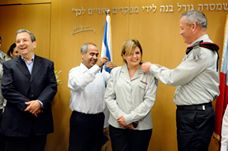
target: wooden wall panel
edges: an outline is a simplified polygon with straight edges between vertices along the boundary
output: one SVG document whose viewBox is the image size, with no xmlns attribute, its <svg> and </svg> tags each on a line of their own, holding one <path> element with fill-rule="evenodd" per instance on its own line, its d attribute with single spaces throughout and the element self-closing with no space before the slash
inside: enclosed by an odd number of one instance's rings
<svg viewBox="0 0 228 151">
<path fill-rule="evenodd" d="M 37 5 L 16 5 L 0 6 L 0 19 L 1 23 L 0 28 L 0 35 L 1 35 L 3 39 L 2 50 L 7 51 L 9 47 L 15 40 L 16 30 L 22 28 L 24 28 L 32 31 L 36 36 L 37 40 L 37 44 L 36 53 L 44 57 L 48 57 L 49 59 L 50 39 L 50 8 L 51 8 L 50 4 L 41 4 Z"/>
<path fill-rule="evenodd" d="M 33 1 L 29 0 L 1 0 L 0 3 L 0 5 L 4 5 L 19 4 L 32 4 L 45 3 L 49 3 L 52 1 L 50 0 L 31 0 Z"/>
<path fill-rule="evenodd" d="M 79 50 L 81 45 L 85 42 L 91 41 L 100 46 L 102 40 L 105 16 L 97 13 L 90 15 L 87 12 L 89 8 L 109 8 L 132 7 L 139 6 L 140 10 L 144 6 L 153 6 L 153 4 L 157 6 L 156 12 L 149 12 L 129 13 L 111 13 L 112 29 L 112 35 L 113 57 L 115 63 L 121 66 L 122 62 L 120 55 L 121 47 L 124 41 L 130 38 L 134 38 L 139 39 L 144 50 L 143 58 L 152 62 L 164 65 L 170 68 L 175 67 L 182 59 L 186 47 L 179 33 L 179 20 L 180 14 L 185 11 L 177 11 L 178 5 L 185 4 L 193 4 L 197 8 L 199 3 L 205 3 L 204 1 L 190 2 L 186 0 L 178 1 L 171 1 L 167 0 L 159 1 L 152 1 L 148 0 L 144 1 L 140 0 L 131 0 L 123 1 L 119 0 L 111 1 L 100 0 L 94 1 L 89 1 L 77 0 L 79 1 L 69 0 L 69 2 L 53 0 L 52 3 L 52 31 L 51 58 L 56 61 L 57 68 L 62 71 L 61 75 L 62 83 L 59 87 L 58 102 L 54 105 L 54 109 L 56 116 L 61 124 L 56 125 L 57 131 L 48 142 L 53 144 L 49 146 L 49 150 L 62 150 L 50 147 L 57 143 L 63 151 L 67 148 L 68 140 L 68 136 L 65 132 L 69 133 L 69 115 L 70 117 L 69 103 L 70 95 L 67 87 L 68 71 L 73 67 L 78 65 L 81 61 L 81 56 Z M 177 150 L 175 115 L 175 104 L 173 103 L 174 87 L 159 83 L 157 97 L 157 101 L 153 108 L 153 120 L 154 126 L 152 138 L 150 144 L 149 150 L 156 151 Z M 222 47 L 223 37 L 223 31 L 226 12 L 224 11 L 211 11 L 205 10 L 206 15 L 208 16 L 209 24 L 208 32 L 212 39 Z M 81 26 L 87 26 L 92 27 L 95 31 L 82 32 L 74 35 L 71 34 L 73 29 Z M 159 6 L 164 5 L 174 5 L 174 12 L 161 12 Z M 71 10 L 73 9 L 85 9 L 85 14 L 76 16 Z M 226 0 L 214 1 L 210 0 L 205 2 L 209 4 L 218 3 L 224 3 Z M 217 149 L 216 143 L 213 142 L 210 149 L 211 151 Z M 64 143 L 62 141 L 61 136 L 65 136 Z M 62 115 L 65 118 L 58 118 Z"/>
</svg>

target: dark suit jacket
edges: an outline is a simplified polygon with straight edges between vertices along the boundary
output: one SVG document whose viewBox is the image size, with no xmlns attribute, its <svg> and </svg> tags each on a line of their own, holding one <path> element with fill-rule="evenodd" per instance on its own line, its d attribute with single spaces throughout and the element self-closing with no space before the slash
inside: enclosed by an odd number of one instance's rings
<svg viewBox="0 0 228 151">
<path fill-rule="evenodd" d="M 41 57 L 35 55 L 32 73 L 30 74 L 28 69 L 25 63 L 21 57 L 8 61 L 3 63 L 2 93 L 7 102 L 4 114 L 2 119 L 1 128 L 3 132 L 6 136 L 18 136 L 41 135 L 45 135 L 53 131 L 53 119 L 52 115 L 51 108 L 52 101 L 57 91 L 57 85 L 56 78 L 54 72 L 54 66 L 53 62 Z M 32 114 L 24 111 L 26 107 L 25 102 L 36 99 L 40 100 L 43 104 L 43 112 L 36 117 Z"/>
</svg>

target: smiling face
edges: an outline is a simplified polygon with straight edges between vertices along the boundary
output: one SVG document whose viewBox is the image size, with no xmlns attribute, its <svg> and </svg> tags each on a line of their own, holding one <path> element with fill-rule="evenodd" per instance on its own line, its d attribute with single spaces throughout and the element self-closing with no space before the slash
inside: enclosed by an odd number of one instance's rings
<svg viewBox="0 0 228 151">
<path fill-rule="evenodd" d="M 185 43 L 189 45 L 193 43 L 195 41 L 200 37 L 206 34 L 207 34 L 207 19 L 204 13 L 201 12 L 196 10 L 192 10 L 187 12 L 186 12 L 181 15 L 180 22 L 180 34 L 183 38 Z"/>
<path fill-rule="evenodd" d="M 130 54 L 126 55 L 123 56 L 123 57 L 125 61 L 129 67 L 138 67 L 140 64 L 142 60 L 142 55 L 140 50 L 137 46 Z"/>
<path fill-rule="evenodd" d="M 194 24 L 187 23 L 189 22 L 187 21 L 186 17 L 182 17 L 180 20 L 180 34 L 183 38 L 185 43 L 187 44 L 191 44 L 194 40 L 193 38 L 194 28 Z"/>
<path fill-rule="evenodd" d="M 131 39 L 126 41 L 125 42 L 122 48 L 121 55 L 124 61 L 127 65 L 129 67 L 137 67 L 141 64 L 142 60 L 142 55 L 143 51 L 141 45 L 139 41 L 135 39 Z"/>
<path fill-rule="evenodd" d="M 29 56 L 34 53 L 34 49 L 36 48 L 36 42 L 31 40 L 31 35 L 30 37 L 29 33 L 25 32 L 20 32 L 22 33 L 18 33 L 16 36 L 16 46 L 17 46 L 16 48 L 20 54 L 21 55 L 24 57 L 27 56 Z"/>
<path fill-rule="evenodd" d="M 91 68 L 94 64 L 95 65 L 98 59 L 99 53 L 97 47 L 94 45 L 89 44 L 88 47 L 88 49 L 86 53 L 82 54 L 82 62 L 87 68 Z"/>
</svg>

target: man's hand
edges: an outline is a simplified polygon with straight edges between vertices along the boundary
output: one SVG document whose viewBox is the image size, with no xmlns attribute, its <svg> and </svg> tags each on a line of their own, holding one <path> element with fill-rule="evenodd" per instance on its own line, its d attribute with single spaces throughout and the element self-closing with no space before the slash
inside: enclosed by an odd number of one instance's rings
<svg viewBox="0 0 228 151">
<path fill-rule="evenodd" d="M 27 106 L 25 110 L 23 111 L 28 111 L 29 112 L 37 117 L 40 112 L 42 111 L 42 107 L 39 101 L 40 100 L 33 100 L 29 101 L 25 103 Z"/>
<path fill-rule="evenodd" d="M 130 125 L 129 123 L 126 127 L 125 125 L 125 128 L 130 129 L 134 129 L 134 127 L 132 123 Z"/>
<path fill-rule="evenodd" d="M 120 116 L 117 120 L 118 123 L 121 127 L 129 129 L 134 129 L 134 127 L 132 123 L 128 124 L 129 125 L 126 124 L 124 116 Z"/>
<path fill-rule="evenodd" d="M 151 63 L 150 62 L 146 62 L 142 64 L 141 67 L 143 71 L 143 72 L 148 73 L 150 71 Z"/>
<path fill-rule="evenodd" d="M 120 116 L 117 120 L 118 123 L 121 127 L 126 128 L 127 124 L 126 124 L 124 116 Z"/>
<path fill-rule="evenodd" d="M 106 57 L 101 57 L 100 59 L 99 57 L 96 64 L 100 67 L 102 67 L 108 60 L 108 58 Z"/>
<path fill-rule="evenodd" d="M 118 67 L 112 62 L 108 62 L 104 65 L 108 68 L 113 69 L 113 68 Z"/>
</svg>

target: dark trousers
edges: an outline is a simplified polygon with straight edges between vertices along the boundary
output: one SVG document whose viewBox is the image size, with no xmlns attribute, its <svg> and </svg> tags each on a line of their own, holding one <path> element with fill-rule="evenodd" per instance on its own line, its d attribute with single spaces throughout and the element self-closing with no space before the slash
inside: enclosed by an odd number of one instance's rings
<svg viewBox="0 0 228 151">
<path fill-rule="evenodd" d="M 147 151 L 151 136 L 152 132 L 152 129 L 148 130 L 136 130 L 124 129 L 116 128 L 112 126 L 109 126 L 110 135 L 112 147 L 112 151 Z"/>
<path fill-rule="evenodd" d="M 4 151 L 4 137 L 0 129 L 0 151 Z M 0 124 L 1 126 L 2 114 L 2 109 L 0 109 Z"/>
<path fill-rule="evenodd" d="M 41 135 L 43 136 L 38 136 L 22 137 L 5 137 L 5 147 L 4 151 L 43 151 L 45 150 L 46 138 L 47 138 L 46 135 Z"/>
<path fill-rule="evenodd" d="M 1 132 L 0 134 L 0 151 L 4 151 L 4 147 L 5 143 L 4 140 L 4 136 Z"/>
<path fill-rule="evenodd" d="M 103 113 L 93 114 L 86 114 L 74 111 L 73 111 L 71 115 L 70 122 L 70 130 L 69 147 L 69 151 L 101 151 L 102 145 L 103 130 L 104 122 L 104 115 Z"/>
<path fill-rule="evenodd" d="M 208 151 L 208 147 L 210 143 L 211 138 L 214 128 L 215 114 L 211 104 L 207 104 L 205 107 L 205 105 L 191 106 L 177 107 L 176 114 L 177 135 L 178 145 L 178 151 Z"/>
</svg>

